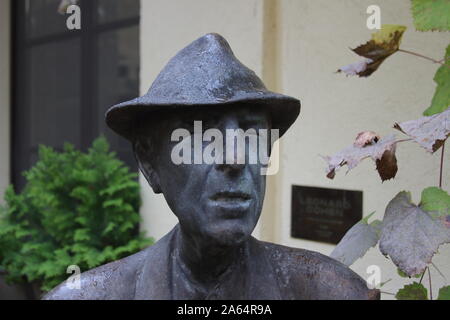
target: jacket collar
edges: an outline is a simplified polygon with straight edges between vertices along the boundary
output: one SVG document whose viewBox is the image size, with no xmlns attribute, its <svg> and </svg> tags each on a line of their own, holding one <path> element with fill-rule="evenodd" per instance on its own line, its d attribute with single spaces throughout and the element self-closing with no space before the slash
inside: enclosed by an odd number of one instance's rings
<svg viewBox="0 0 450 320">
<path fill-rule="evenodd" d="M 263 246 L 259 241 L 252 237 L 250 237 L 245 246 L 241 263 L 221 284 L 214 293 L 209 296 L 209 299 L 281 299 L 281 293 L 276 275 L 266 256 Z M 170 300 L 174 298 L 172 294 L 172 263 L 174 248 L 176 237 L 179 230 L 178 223 L 169 233 L 152 246 L 147 249 L 146 257 L 140 270 L 137 279 L 135 295 L 135 299 L 144 300 Z"/>
</svg>

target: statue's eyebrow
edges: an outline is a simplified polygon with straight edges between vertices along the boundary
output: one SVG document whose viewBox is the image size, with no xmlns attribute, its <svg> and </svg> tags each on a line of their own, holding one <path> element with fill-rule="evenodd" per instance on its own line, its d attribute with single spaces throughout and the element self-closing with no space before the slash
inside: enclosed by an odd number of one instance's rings
<svg viewBox="0 0 450 320">
<path fill-rule="evenodd" d="M 174 126 L 187 127 L 189 128 L 194 126 L 194 121 L 202 121 L 206 125 L 213 127 L 218 126 L 220 122 L 224 115 L 222 110 L 215 110 L 207 112 L 204 110 L 196 110 L 196 111 L 187 113 L 180 117 L 175 117 L 173 124 Z M 259 112 L 255 113 L 244 113 L 238 114 L 239 122 L 241 126 L 246 127 L 258 127 L 263 125 L 270 124 L 270 119 L 262 118 L 260 113 Z"/>
<path fill-rule="evenodd" d="M 243 115 L 239 120 L 240 124 L 244 125 L 247 127 L 264 125 L 269 123 L 269 121 L 265 118 L 261 118 L 259 114 L 245 114 L 247 115 Z"/>
<path fill-rule="evenodd" d="M 183 118 L 183 123 L 187 123 L 191 125 L 193 125 L 194 121 L 201 121 L 210 125 L 214 125 L 218 124 L 223 116 L 223 114 L 222 113 L 210 112 L 205 112 L 199 111 L 194 113 L 188 117 L 184 119 Z"/>
</svg>

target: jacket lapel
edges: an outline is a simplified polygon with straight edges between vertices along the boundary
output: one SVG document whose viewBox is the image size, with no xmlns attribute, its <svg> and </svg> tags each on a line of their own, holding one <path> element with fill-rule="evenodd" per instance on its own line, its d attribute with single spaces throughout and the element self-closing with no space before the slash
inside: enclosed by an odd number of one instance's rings
<svg viewBox="0 0 450 320">
<path fill-rule="evenodd" d="M 172 297 L 170 286 L 171 281 L 170 258 L 173 247 L 173 241 L 175 233 L 178 227 L 178 224 L 166 235 L 155 244 L 149 247 L 140 272 L 137 278 L 135 295 L 135 299 L 140 300 L 170 300 Z"/>
</svg>

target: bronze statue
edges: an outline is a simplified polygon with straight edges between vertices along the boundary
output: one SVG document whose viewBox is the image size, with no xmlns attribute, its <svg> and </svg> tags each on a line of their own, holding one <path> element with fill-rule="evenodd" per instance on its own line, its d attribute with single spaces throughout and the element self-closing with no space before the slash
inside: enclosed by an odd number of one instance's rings
<svg viewBox="0 0 450 320">
<path fill-rule="evenodd" d="M 170 138 L 176 128 L 192 129 L 193 122 L 201 120 L 206 127 L 213 127 L 224 133 L 227 129 L 248 128 L 279 129 L 280 138 L 294 122 L 300 111 L 300 100 L 268 91 L 257 75 L 237 60 L 225 39 L 217 34 L 207 34 L 180 51 L 161 72 L 146 95 L 112 107 L 106 112 L 106 122 L 114 131 L 130 140 L 140 169 L 155 193 L 162 193 L 180 222 L 170 232 L 155 244 L 133 255 L 82 273 L 80 289 L 70 289 L 63 283 L 46 295 L 44 299 L 379 299 L 379 290 L 368 290 L 364 280 L 346 266 L 319 253 L 259 241 L 251 236 L 261 212 L 265 191 L 266 178 L 260 172 L 262 165 L 245 163 L 176 164 L 172 161 L 171 152 L 175 143 Z"/>
</svg>

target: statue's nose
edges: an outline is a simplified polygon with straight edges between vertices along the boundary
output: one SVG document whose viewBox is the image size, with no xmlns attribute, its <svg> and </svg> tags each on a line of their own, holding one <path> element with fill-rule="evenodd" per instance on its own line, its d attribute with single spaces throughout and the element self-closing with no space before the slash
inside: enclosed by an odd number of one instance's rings
<svg viewBox="0 0 450 320">
<path fill-rule="evenodd" d="M 241 132 L 242 130 L 239 126 L 239 119 L 236 115 L 232 114 L 224 119 L 221 125 L 221 130 L 224 136 L 223 163 L 216 164 L 216 169 L 231 174 L 235 174 L 244 169 L 246 164 L 245 164 L 247 148 L 244 138 L 244 145 L 242 145 L 237 141 L 243 138 Z M 232 135 L 231 138 L 226 135 Z"/>
<path fill-rule="evenodd" d="M 230 175 L 237 174 L 242 171 L 245 167 L 245 164 L 240 164 L 236 163 L 230 164 L 224 163 L 222 164 L 216 164 L 216 169 Z"/>
<path fill-rule="evenodd" d="M 245 146 L 240 146 L 240 148 L 236 142 L 227 147 L 227 145 L 225 142 L 225 147 L 223 151 L 223 159 L 222 163 L 216 164 L 216 170 L 223 171 L 229 174 L 235 174 L 241 171 L 245 168 L 246 152 L 247 148 Z"/>
</svg>

